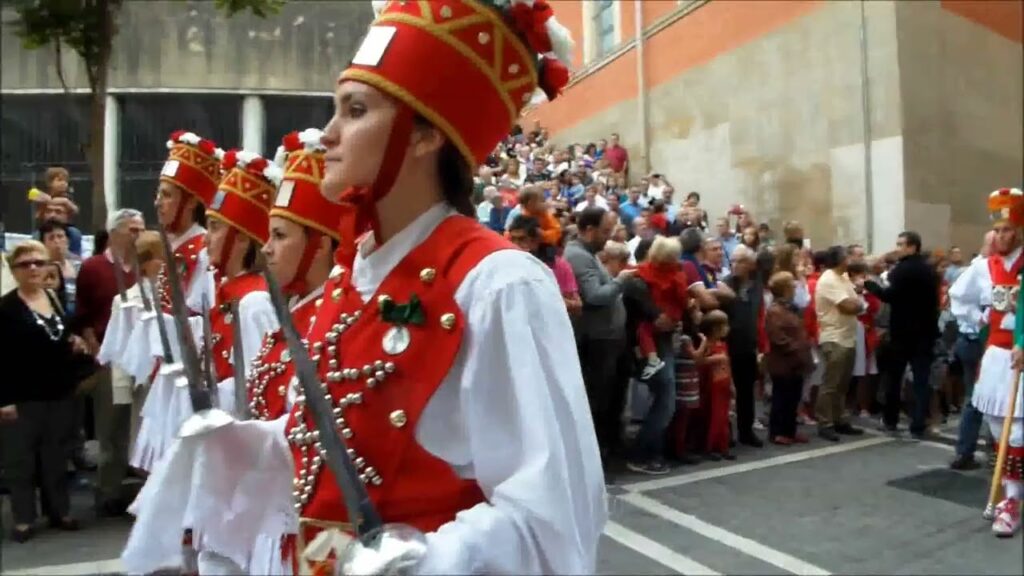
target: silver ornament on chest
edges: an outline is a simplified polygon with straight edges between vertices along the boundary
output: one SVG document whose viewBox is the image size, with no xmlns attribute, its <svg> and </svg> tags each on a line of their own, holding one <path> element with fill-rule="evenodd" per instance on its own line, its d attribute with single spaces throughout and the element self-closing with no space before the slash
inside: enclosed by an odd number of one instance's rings
<svg viewBox="0 0 1024 576">
<path fill-rule="evenodd" d="M 991 296 L 993 309 L 999 312 L 1006 312 L 1009 307 L 1011 288 L 1008 286 L 998 285 L 993 287 Z"/>
<path fill-rule="evenodd" d="M 404 325 L 394 325 L 389 328 L 383 337 L 382 341 L 382 345 L 384 352 L 390 355 L 398 355 L 403 353 L 409 346 L 411 342 L 411 333 Z"/>
</svg>

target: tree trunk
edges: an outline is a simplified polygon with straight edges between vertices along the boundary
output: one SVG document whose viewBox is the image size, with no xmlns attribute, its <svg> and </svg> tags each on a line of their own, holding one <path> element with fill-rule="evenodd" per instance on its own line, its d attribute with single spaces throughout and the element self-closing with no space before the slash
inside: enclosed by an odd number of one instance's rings
<svg viewBox="0 0 1024 576">
<path fill-rule="evenodd" d="M 103 85 L 96 86 L 91 94 L 90 111 L 90 135 L 87 150 L 87 158 L 93 183 L 91 195 L 92 209 L 92 220 L 91 224 L 93 233 L 105 229 L 107 214 L 104 183 L 105 177 L 104 154 L 106 133 L 105 129 L 106 101 L 107 91 L 104 79 Z"/>
</svg>

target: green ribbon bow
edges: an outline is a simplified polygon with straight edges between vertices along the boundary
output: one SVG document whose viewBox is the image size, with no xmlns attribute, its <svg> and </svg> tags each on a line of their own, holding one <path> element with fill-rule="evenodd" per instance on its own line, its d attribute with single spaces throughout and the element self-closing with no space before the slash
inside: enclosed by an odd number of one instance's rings
<svg viewBox="0 0 1024 576">
<path fill-rule="evenodd" d="M 380 305 L 380 311 L 381 317 L 384 321 L 401 326 L 409 324 L 422 325 L 425 321 L 425 316 L 421 302 L 417 295 L 413 294 L 408 303 L 402 304 L 398 304 L 392 300 L 387 300 Z"/>
</svg>

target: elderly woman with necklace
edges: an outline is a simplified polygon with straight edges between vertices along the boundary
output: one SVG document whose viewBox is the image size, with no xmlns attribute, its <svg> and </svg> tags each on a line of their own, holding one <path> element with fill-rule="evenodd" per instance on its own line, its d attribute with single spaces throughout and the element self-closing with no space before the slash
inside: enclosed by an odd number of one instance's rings
<svg viewBox="0 0 1024 576">
<path fill-rule="evenodd" d="M 66 456 L 63 441 L 73 418 L 73 391 L 83 367 L 87 368 L 92 359 L 83 356 L 86 349 L 84 342 L 67 330 L 63 312 L 55 295 L 43 287 L 47 268 L 51 265 L 47 248 L 35 240 L 22 243 L 12 251 L 9 261 L 18 288 L 0 298 L 0 340 L 6 344 L 0 348 L 0 364 L 9 371 L 4 386 L 0 387 L 0 420 L 2 427 L 3 454 L 15 524 L 13 538 L 20 543 L 32 538 L 36 512 L 35 491 L 36 459 L 40 461 L 42 489 L 48 500 L 51 526 L 66 530 L 76 530 L 79 524 L 70 516 L 69 490 L 65 473 Z"/>
</svg>

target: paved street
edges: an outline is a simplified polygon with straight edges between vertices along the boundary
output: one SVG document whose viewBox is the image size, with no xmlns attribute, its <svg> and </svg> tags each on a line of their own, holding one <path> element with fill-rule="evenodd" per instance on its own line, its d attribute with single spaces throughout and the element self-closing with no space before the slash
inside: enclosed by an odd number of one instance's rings
<svg viewBox="0 0 1024 576">
<path fill-rule="evenodd" d="M 950 472 L 945 466 L 953 453 L 946 439 L 920 443 L 874 434 L 836 444 L 816 440 L 800 448 L 740 449 L 738 461 L 680 468 L 671 476 L 656 478 L 624 476 L 609 488 L 611 521 L 606 529 L 599 561 L 600 574 L 1024 574 L 1024 546 L 1020 535 L 1011 540 L 996 540 L 980 516 L 991 470 L 983 469 L 969 473 Z M 47 532 L 26 545 L 3 542 L 3 573 L 8 574 L 80 574 L 118 571 L 116 558 L 131 523 L 125 521 L 89 521 L 84 531 L 74 534 Z M 83 493 L 76 501 L 84 512 L 88 502 Z M 952 434 L 955 421 L 942 428 L 944 434 Z"/>
</svg>

